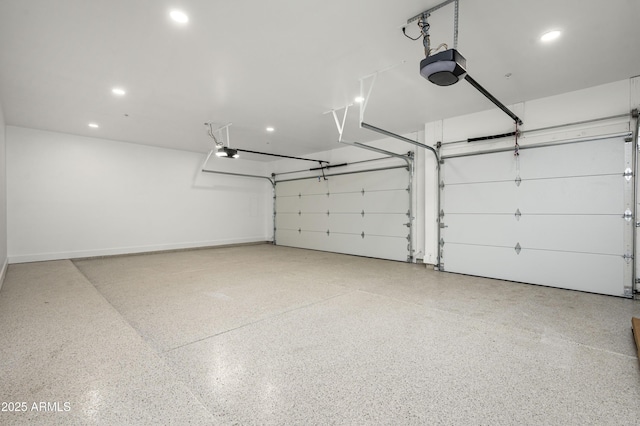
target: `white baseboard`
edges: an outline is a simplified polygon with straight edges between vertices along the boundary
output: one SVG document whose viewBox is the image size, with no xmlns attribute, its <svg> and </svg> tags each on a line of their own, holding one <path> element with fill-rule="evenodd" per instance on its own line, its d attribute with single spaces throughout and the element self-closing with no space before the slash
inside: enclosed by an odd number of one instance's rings
<svg viewBox="0 0 640 426">
<path fill-rule="evenodd" d="M 199 248 L 251 243 L 261 243 L 268 240 L 262 235 L 261 237 L 252 237 L 222 240 L 163 244 L 155 245 L 113 248 L 95 249 L 75 251 L 48 253 L 43 253 L 9 256 L 6 263 L 12 264 L 34 262 L 74 259 L 107 256 L 133 254 L 152 252 Z"/>
</svg>

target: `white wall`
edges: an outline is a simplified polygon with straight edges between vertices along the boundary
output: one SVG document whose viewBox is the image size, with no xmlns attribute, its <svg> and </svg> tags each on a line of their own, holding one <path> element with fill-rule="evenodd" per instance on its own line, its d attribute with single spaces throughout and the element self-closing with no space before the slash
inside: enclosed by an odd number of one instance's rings
<svg viewBox="0 0 640 426">
<path fill-rule="evenodd" d="M 520 130 L 524 131 L 630 113 L 631 109 L 637 106 L 637 95 L 632 94 L 638 85 L 638 77 L 630 80 L 624 80 L 586 89 L 550 97 L 527 101 L 509 107 L 525 122 Z M 425 143 L 433 147 L 439 141 L 445 142 L 441 153 L 447 155 L 510 146 L 514 145 L 514 138 L 506 138 L 501 140 L 469 143 L 450 143 L 474 137 L 506 133 L 514 130 L 513 121 L 496 107 L 483 112 L 427 123 L 425 127 Z M 594 123 L 577 125 L 564 128 L 526 134 L 518 141 L 521 146 L 549 141 L 588 137 L 594 135 L 617 133 L 629 130 L 629 117 Z M 437 263 L 437 211 L 435 207 L 437 194 L 437 170 L 435 162 L 428 158 L 425 165 L 426 170 L 424 183 L 425 201 L 425 245 L 426 249 L 425 262 Z"/>
<path fill-rule="evenodd" d="M 7 206 L 6 185 L 6 143 L 5 130 L 6 128 L 1 103 L 0 104 L 0 265 L 2 269 L 0 271 L 0 289 L 1 289 L 6 272 L 8 262 L 7 257 Z"/>
<path fill-rule="evenodd" d="M 7 150 L 8 259 L 10 263 L 152 251 L 270 240 L 272 231 L 272 189 L 269 181 L 200 173 L 204 154 L 7 126 L 6 138 Z M 206 168 L 267 176 L 265 164 L 259 162 L 219 159 L 213 156 Z M 223 161 L 234 161 L 232 169 Z"/>
</svg>

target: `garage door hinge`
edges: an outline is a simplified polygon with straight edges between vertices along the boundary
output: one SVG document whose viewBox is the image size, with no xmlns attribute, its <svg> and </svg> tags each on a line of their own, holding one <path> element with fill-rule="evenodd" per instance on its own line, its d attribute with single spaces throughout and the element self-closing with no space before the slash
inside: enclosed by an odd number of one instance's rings
<svg viewBox="0 0 640 426">
<path fill-rule="evenodd" d="M 440 189 L 444 189 L 445 188 L 445 184 L 443 180 L 440 182 Z"/>
<path fill-rule="evenodd" d="M 410 228 L 411 227 L 411 223 L 409 222 L 410 223 L 406 223 L 403 225 Z"/>
<path fill-rule="evenodd" d="M 634 256 L 632 254 L 628 253 L 627 253 L 622 256 L 624 260 L 628 263 L 630 263 L 630 261 L 634 259 Z"/>
<path fill-rule="evenodd" d="M 624 171 L 623 175 L 627 181 L 630 181 L 633 176 L 633 171 L 630 169 L 632 168 L 628 168 Z"/>
<path fill-rule="evenodd" d="M 442 221 L 439 225 L 439 227 L 443 229 L 449 227 L 447 226 L 446 226 Z"/>
<path fill-rule="evenodd" d="M 622 216 L 625 220 L 629 222 L 632 220 L 633 216 L 633 212 L 629 209 L 625 210 L 625 211 L 623 216 Z"/>
</svg>

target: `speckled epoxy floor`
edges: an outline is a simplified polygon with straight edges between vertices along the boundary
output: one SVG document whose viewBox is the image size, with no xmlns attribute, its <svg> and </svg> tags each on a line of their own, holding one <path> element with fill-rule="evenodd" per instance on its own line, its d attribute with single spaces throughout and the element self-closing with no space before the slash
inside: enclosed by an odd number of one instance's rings
<svg viewBox="0 0 640 426">
<path fill-rule="evenodd" d="M 0 412 L 0 424 L 490 424 L 637 424 L 640 417 L 640 370 L 630 329 L 631 316 L 640 316 L 640 302 L 604 296 L 434 272 L 422 266 L 265 245 L 267 244 L 147 255 L 10 265 L 0 296 L 0 402 L 26 402 L 26 411 Z M 48 410 L 33 409 L 33 403 L 49 402 Z"/>
</svg>

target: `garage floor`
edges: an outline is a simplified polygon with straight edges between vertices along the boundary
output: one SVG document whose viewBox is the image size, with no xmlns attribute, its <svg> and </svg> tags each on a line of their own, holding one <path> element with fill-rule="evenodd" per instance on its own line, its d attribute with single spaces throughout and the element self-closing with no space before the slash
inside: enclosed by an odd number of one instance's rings
<svg viewBox="0 0 640 426">
<path fill-rule="evenodd" d="M 640 415 L 640 370 L 630 326 L 632 316 L 640 316 L 640 301 L 436 272 L 417 265 L 266 245 L 259 245 L 83 260 L 10 265 L 0 296 L 0 424 L 580 424 L 636 424 Z"/>
</svg>

